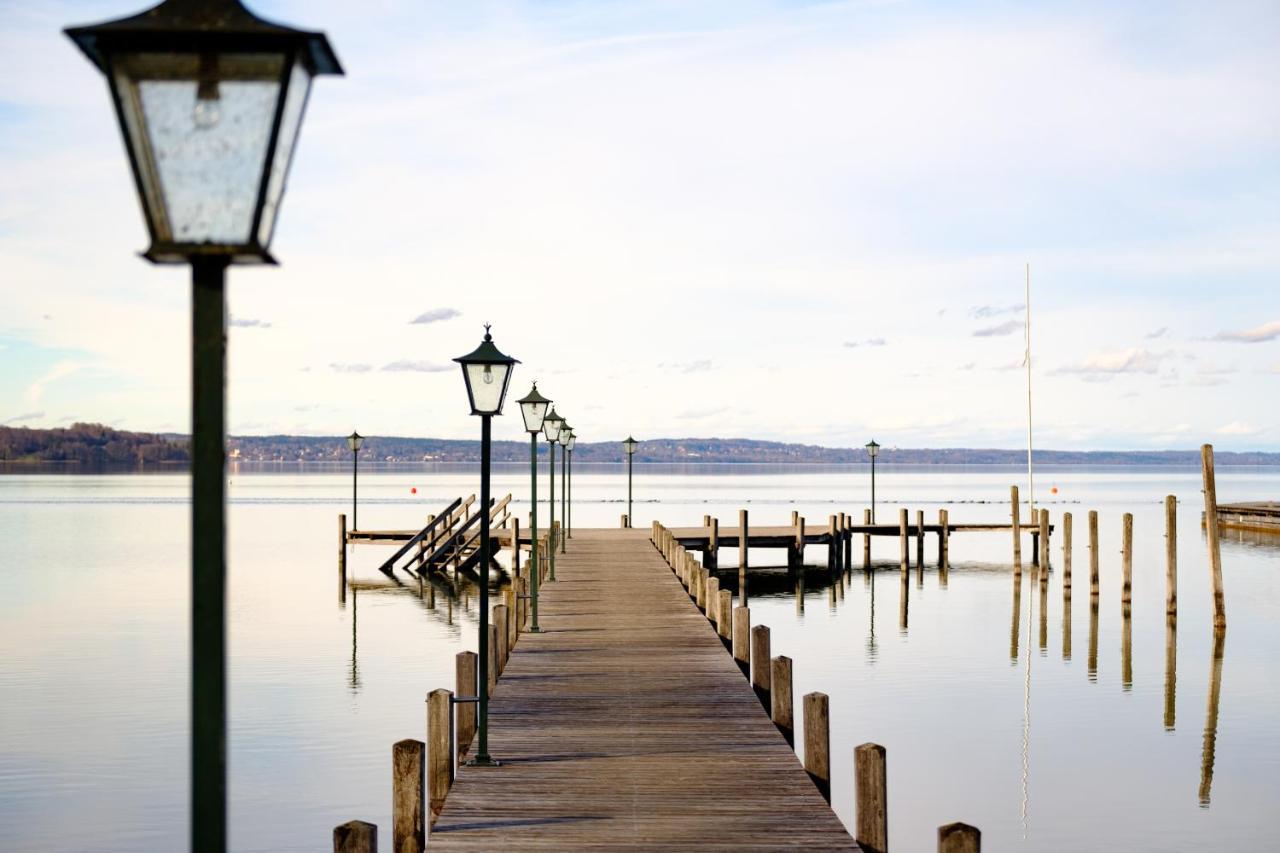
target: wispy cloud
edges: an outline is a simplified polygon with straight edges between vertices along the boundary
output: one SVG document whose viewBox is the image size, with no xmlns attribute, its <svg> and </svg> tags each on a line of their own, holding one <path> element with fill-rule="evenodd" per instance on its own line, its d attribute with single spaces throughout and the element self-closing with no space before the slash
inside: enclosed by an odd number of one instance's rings
<svg viewBox="0 0 1280 853">
<path fill-rule="evenodd" d="M 845 341 L 842 347 L 849 348 L 855 348 L 863 346 L 870 347 L 882 347 L 887 345 L 887 340 L 881 337 L 866 339 Z"/>
<path fill-rule="evenodd" d="M 371 365 L 358 363 L 333 363 L 329 366 L 336 372 L 343 373 L 365 373 L 369 372 L 373 369 Z"/>
<path fill-rule="evenodd" d="M 424 361 L 414 361 L 401 359 L 390 363 L 382 367 L 382 371 L 391 372 L 418 372 L 427 373 L 448 372 L 457 368 L 453 365 Z"/>
<path fill-rule="evenodd" d="M 271 322 L 265 321 L 260 319 L 232 317 L 229 321 L 230 327 L 247 328 L 269 328 L 272 326 Z"/>
<path fill-rule="evenodd" d="M 1280 320 L 1275 320 L 1250 329 L 1238 331 L 1223 331 L 1214 336 L 1214 340 L 1250 343 L 1257 343 L 1271 341 L 1280 338 Z"/>
<path fill-rule="evenodd" d="M 1092 377 L 1104 381 L 1116 375 L 1127 374 L 1156 374 L 1163 361 L 1169 357 L 1169 352 L 1154 353 L 1144 348 L 1136 347 L 1119 351 L 1093 354 L 1079 364 L 1060 368 L 1053 372 L 1058 373 L 1078 374 L 1087 378 Z"/>
<path fill-rule="evenodd" d="M 972 318 L 979 319 L 987 319 L 1008 314 L 1013 314 L 1020 313 L 1024 310 L 1025 305 L 1021 303 L 1003 306 L 987 305 L 976 306 L 969 311 Z"/>
<path fill-rule="evenodd" d="M 45 416 L 44 411 L 38 411 L 21 414 L 3 422 L 7 424 L 15 424 L 33 420 L 37 420 Z"/>
<path fill-rule="evenodd" d="M 1238 421 L 1234 421 L 1218 428 L 1214 431 L 1219 435 L 1230 436 L 1248 436 L 1255 435 L 1261 431 L 1261 430 L 1245 422 Z"/>
<path fill-rule="evenodd" d="M 1016 319 L 1012 319 L 994 326 L 981 328 L 973 332 L 973 337 L 987 337 L 1006 336 L 1018 331 L 1022 330 L 1024 326 L 1023 321 Z"/>
<path fill-rule="evenodd" d="M 427 324 L 444 321 L 461 316 L 461 311 L 450 307 L 444 307 L 429 310 L 420 314 L 409 322 L 412 324 Z"/>
<path fill-rule="evenodd" d="M 47 372 L 31 383 L 25 391 L 24 398 L 29 407 L 37 405 L 41 400 L 47 387 L 52 384 L 76 373 L 90 366 L 83 362 L 72 360 L 56 362 Z"/>
<path fill-rule="evenodd" d="M 676 419 L 689 420 L 707 418 L 730 411 L 728 406 L 717 407 L 687 410 L 675 415 Z"/>
<path fill-rule="evenodd" d="M 1147 334 L 1145 337 L 1149 340 L 1159 339 L 1165 337 L 1169 331 L 1168 326 L 1165 327 L 1161 327 Z"/>
<path fill-rule="evenodd" d="M 709 359 L 702 359 L 689 362 L 677 363 L 661 363 L 657 366 L 661 368 L 669 369 L 688 374 L 708 371 L 712 369 L 714 363 Z"/>
</svg>

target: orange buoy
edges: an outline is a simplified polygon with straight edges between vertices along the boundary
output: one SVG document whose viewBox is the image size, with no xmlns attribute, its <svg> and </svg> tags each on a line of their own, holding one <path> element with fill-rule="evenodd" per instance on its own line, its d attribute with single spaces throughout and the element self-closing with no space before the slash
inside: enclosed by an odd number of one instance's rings
<svg viewBox="0 0 1280 853">
<path fill-rule="evenodd" d="M 411 487 L 410 491 L 412 495 L 413 494 L 417 494 L 417 490 L 416 487 Z"/>
</svg>

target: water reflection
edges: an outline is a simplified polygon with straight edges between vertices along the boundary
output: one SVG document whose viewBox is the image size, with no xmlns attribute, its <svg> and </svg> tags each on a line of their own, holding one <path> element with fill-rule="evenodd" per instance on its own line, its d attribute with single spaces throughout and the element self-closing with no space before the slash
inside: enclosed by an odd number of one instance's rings
<svg viewBox="0 0 1280 853">
<path fill-rule="evenodd" d="M 869 621 L 870 629 L 867 647 L 867 659 L 870 664 L 875 664 L 878 654 L 875 633 L 875 573 L 869 570 L 864 572 L 864 578 L 870 592 L 870 616 Z"/>
<path fill-rule="evenodd" d="M 352 628 L 351 657 L 348 676 L 348 685 L 352 693 L 358 693 L 361 685 L 358 668 L 358 646 L 357 639 L 358 635 L 357 624 L 357 590 L 352 586 L 351 593 L 351 620 Z"/>
<path fill-rule="evenodd" d="M 1072 658 L 1072 598 L 1068 589 L 1064 595 L 1063 604 L 1062 629 L 1062 657 L 1064 661 L 1070 661 Z"/>
<path fill-rule="evenodd" d="M 1199 799 L 1200 806 L 1207 809 L 1210 805 L 1217 736 L 1220 694 L 1225 640 L 1225 632 L 1215 632 L 1204 734 Z"/>
<path fill-rule="evenodd" d="M 1039 587 L 1040 596 L 1039 607 L 1039 645 L 1042 655 L 1047 653 L 1048 627 L 1048 570 L 1042 567 L 1039 571 L 1040 582 Z"/>
<path fill-rule="evenodd" d="M 1015 572 L 1013 579 L 1013 599 L 1010 642 L 1010 657 L 1011 663 L 1016 665 L 1019 655 L 1019 640 L 1021 609 L 1021 590 L 1022 578 L 1020 572 Z"/>
<path fill-rule="evenodd" d="M 1089 646 L 1087 667 L 1089 681 L 1097 682 L 1098 639 L 1099 617 L 1099 604 L 1097 598 L 1091 596 L 1090 607 L 1090 629 Z"/>
<path fill-rule="evenodd" d="M 1176 616 L 1168 616 L 1166 622 L 1165 671 L 1164 710 L 1163 722 L 1165 730 L 1170 732 L 1175 730 L 1176 716 L 1176 663 L 1177 659 Z"/>
<path fill-rule="evenodd" d="M 1023 726 L 1021 750 L 1021 808 L 1020 813 L 1022 836 L 1024 840 L 1028 837 L 1029 825 L 1029 775 L 1030 759 L 1031 695 L 1032 649 L 1029 641 L 1027 649 L 1024 680 Z M 1030 633 L 1033 618 L 1034 598 L 1029 599 L 1028 621 L 1028 633 Z M 1016 575 L 1015 590 L 1015 599 L 1019 596 L 1021 577 Z"/>
<path fill-rule="evenodd" d="M 1126 604 L 1123 607 L 1121 652 L 1122 689 L 1127 692 L 1132 690 L 1133 675 L 1132 668 L 1132 622 L 1130 605 Z"/>
<path fill-rule="evenodd" d="M 900 594 L 899 617 L 899 629 L 902 634 L 906 633 L 908 629 L 909 592 L 909 579 L 910 575 L 909 571 L 904 571 L 900 573 Z"/>
</svg>

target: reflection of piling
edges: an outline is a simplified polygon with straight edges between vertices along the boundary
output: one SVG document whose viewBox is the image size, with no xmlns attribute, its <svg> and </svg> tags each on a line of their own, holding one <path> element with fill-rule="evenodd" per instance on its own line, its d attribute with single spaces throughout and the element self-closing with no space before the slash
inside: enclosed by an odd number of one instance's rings
<svg viewBox="0 0 1280 853">
<path fill-rule="evenodd" d="M 1171 731 L 1175 730 L 1176 716 L 1176 666 L 1177 654 L 1176 619 L 1171 616 L 1166 619 L 1164 712 L 1163 724 L 1166 730 Z"/>
<path fill-rule="evenodd" d="M 901 579 L 900 584 L 900 598 L 899 617 L 900 631 L 906 632 L 908 628 L 909 588 L 909 572 L 905 571 L 900 574 Z"/>
<path fill-rule="evenodd" d="M 1210 684 L 1207 702 L 1202 757 L 1201 778 L 1199 792 L 1199 802 L 1202 807 L 1209 807 L 1215 755 L 1225 637 L 1225 632 L 1215 632 Z"/>
<path fill-rule="evenodd" d="M 1069 590 L 1064 597 L 1063 607 L 1062 628 L 1062 656 L 1064 660 L 1071 661 L 1072 653 L 1072 602 Z"/>
<path fill-rule="evenodd" d="M 1011 663 L 1017 664 L 1019 653 L 1020 619 L 1022 578 L 1020 574 L 1015 574 L 1013 584 L 1013 599 L 1010 641 L 1010 657 Z"/>
<path fill-rule="evenodd" d="M 1041 582 L 1039 586 L 1040 596 L 1039 606 L 1040 610 L 1039 629 L 1039 647 L 1043 653 L 1047 651 L 1048 625 L 1047 613 L 1048 603 L 1047 566 L 1041 566 Z"/>
<path fill-rule="evenodd" d="M 1207 444 L 1202 446 L 1202 470 L 1205 507 L 1205 518 L 1214 604 L 1214 629 L 1220 632 L 1225 630 L 1226 624 L 1220 548 L 1220 532 L 1216 496 L 1216 479 L 1214 471 L 1214 457 L 1212 445 Z"/>
<path fill-rule="evenodd" d="M 1090 681 L 1097 682 L 1098 637 L 1099 607 L 1096 598 L 1090 601 L 1090 630 L 1088 660 L 1088 676 Z"/>
<path fill-rule="evenodd" d="M 1129 606 L 1125 605 L 1123 609 L 1121 661 L 1122 679 L 1122 687 L 1127 692 L 1132 689 L 1133 676 L 1132 669 L 1132 621 Z"/>
</svg>

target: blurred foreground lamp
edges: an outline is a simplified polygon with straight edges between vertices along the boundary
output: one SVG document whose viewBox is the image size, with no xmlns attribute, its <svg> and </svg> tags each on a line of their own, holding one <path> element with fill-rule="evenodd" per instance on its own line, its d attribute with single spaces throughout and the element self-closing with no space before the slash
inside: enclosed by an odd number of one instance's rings
<svg viewBox="0 0 1280 853">
<path fill-rule="evenodd" d="M 513 366 L 519 362 L 498 350 L 490 333 L 490 326 L 486 323 L 484 339 L 472 353 L 453 359 L 461 366 L 473 416 L 480 416 L 482 421 L 481 454 L 479 572 L 479 601 L 477 750 L 475 755 L 468 763 L 474 766 L 493 766 L 497 764 L 488 754 L 488 691 L 486 687 L 489 683 L 489 581 L 492 543 L 490 537 L 490 514 L 491 420 L 494 415 L 500 415 Z"/>
<path fill-rule="evenodd" d="M 192 328 L 193 407 L 191 457 L 192 483 L 192 665 L 191 848 L 197 851 L 224 851 L 226 846 L 225 761 L 225 270 L 229 264 L 274 263 L 269 247 L 313 75 L 343 73 L 326 36 L 262 21 L 235 0 L 168 0 L 138 15 L 66 30 L 67 35 L 106 77 L 152 243 L 143 255 L 153 263 L 191 264 L 193 273 Z"/>
</svg>

